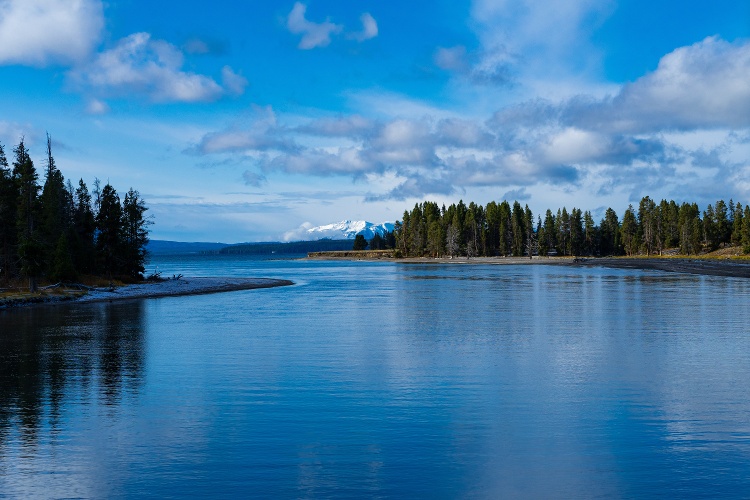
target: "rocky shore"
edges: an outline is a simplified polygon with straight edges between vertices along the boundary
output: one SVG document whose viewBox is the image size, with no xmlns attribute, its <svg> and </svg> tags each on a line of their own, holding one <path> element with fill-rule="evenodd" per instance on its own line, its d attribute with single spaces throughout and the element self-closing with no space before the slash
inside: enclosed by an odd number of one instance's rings
<svg viewBox="0 0 750 500">
<path fill-rule="evenodd" d="M 704 275 L 750 278 L 750 261 L 742 261 L 727 259 L 701 259 L 679 258 L 599 258 L 583 260 L 570 265 L 607 267 L 625 269 L 640 269 Z"/>
</svg>

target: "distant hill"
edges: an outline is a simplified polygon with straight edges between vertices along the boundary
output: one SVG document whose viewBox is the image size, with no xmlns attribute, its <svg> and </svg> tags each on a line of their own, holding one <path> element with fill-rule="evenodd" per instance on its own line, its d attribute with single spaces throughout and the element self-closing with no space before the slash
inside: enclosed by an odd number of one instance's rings
<svg viewBox="0 0 750 500">
<path fill-rule="evenodd" d="M 169 255 L 192 254 L 198 254 L 206 252 L 214 252 L 227 246 L 227 243 L 204 242 L 181 242 L 162 240 L 150 240 L 146 247 L 147 251 L 153 255 Z"/>
<path fill-rule="evenodd" d="M 238 244 L 226 246 L 217 251 L 220 254 L 243 254 L 262 255 L 277 254 L 281 255 L 296 254 L 306 254 L 310 252 L 332 251 L 351 250 L 353 246 L 352 240 L 337 240 L 323 239 L 315 241 L 301 241 L 285 243 L 275 242 L 253 243 Z"/>
</svg>

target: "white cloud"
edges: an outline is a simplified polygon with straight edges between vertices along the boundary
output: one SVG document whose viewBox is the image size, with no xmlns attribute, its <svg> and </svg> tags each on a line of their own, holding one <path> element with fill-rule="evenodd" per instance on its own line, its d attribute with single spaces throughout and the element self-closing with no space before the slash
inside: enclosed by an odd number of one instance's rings
<svg viewBox="0 0 750 500">
<path fill-rule="evenodd" d="M 109 106 L 104 102 L 100 100 L 96 99 L 90 99 L 87 104 L 86 108 L 86 112 L 90 114 L 106 114 L 109 110 Z"/>
<path fill-rule="evenodd" d="M 309 21 L 305 18 L 306 10 L 307 6 L 297 1 L 288 16 L 287 21 L 287 27 L 291 33 L 303 35 L 298 46 L 301 49 L 307 50 L 319 47 L 324 47 L 330 44 L 332 34 L 338 34 L 343 30 L 343 26 L 332 23 L 329 19 L 320 23 Z"/>
<path fill-rule="evenodd" d="M 750 126 L 750 41 L 731 43 L 715 37 L 710 37 L 693 45 L 679 48 L 663 57 L 655 71 L 622 88 L 621 92 L 611 100 L 598 103 L 586 109 L 585 105 L 574 109 L 581 117 L 580 121 L 592 120 L 589 126 L 605 127 L 609 129 L 636 132 L 677 129 L 690 130 L 705 128 L 740 128 Z"/>
<path fill-rule="evenodd" d="M 370 13 L 364 13 L 359 17 L 362 24 L 362 31 L 350 34 L 350 37 L 360 42 L 374 38 L 378 35 L 379 32 L 377 22 Z"/>
<path fill-rule="evenodd" d="M 583 73 L 595 71 L 600 62 L 601 54 L 590 41 L 590 36 L 594 29 L 614 11 L 614 0 L 577 0 L 542 2 L 531 0 L 474 0 L 471 11 L 472 23 L 481 45 L 476 54 L 476 62 L 470 73 L 472 81 L 480 83 L 507 83 L 510 78 L 523 80 L 541 75 L 548 78 L 574 77 Z"/>
<path fill-rule="evenodd" d="M 228 130 L 228 135 L 205 135 L 200 154 L 238 154 L 266 173 L 279 171 L 313 177 L 340 176 L 367 183 L 379 191 L 367 195 L 367 200 L 407 199 L 464 192 L 468 189 L 533 194 L 549 189 L 559 192 L 582 194 L 582 189 L 608 204 L 612 196 L 638 197 L 642 195 L 663 196 L 700 187 L 707 193 L 717 193 L 721 183 L 731 179 L 737 191 L 750 183 L 750 167 L 742 153 L 750 135 L 750 42 L 729 43 L 715 37 L 678 49 L 663 57 L 657 69 L 632 83 L 616 88 L 613 96 L 591 93 L 573 98 L 564 97 L 555 101 L 536 98 L 498 110 L 490 119 L 450 111 L 396 95 L 379 92 L 354 94 L 349 97 L 360 114 L 301 120 L 298 116 L 283 118 L 266 128 L 247 127 L 240 132 Z M 369 184 L 371 179 L 386 176 L 399 181 L 388 186 Z M 717 138 L 708 148 L 694 134 L 705 139 L 705 131 L 714 131 Z M 694 178 L 677 173 L 689 171 Z M 283 126 L 288 119 L 294 126 Z"/>
<path fill-rule="evenodd" d="M 182 71 L 184 58 L 183 53 L 175 46 L 165 41 L 152 39 L 148 33 L 136 33 L 120 40 L 112 49 L 99 53 L 93 61 L 72 71 L 69 75 L 70 80 L 78 87 L 97 96 L 111 97 L 142 95 L 155 102 L 198 102 L 213 101 L 227 94 L 237 94 L 243 92 L 246 81 L 226 66 L 223 71 L 224 88 L 208 76 Z"/>
<path fill-rule="evenodd" d="M 227 93 L 238 96 L 243 94 L 248 83 L 247 79 L 233 71 L 231 67 L 225 65 L 222 69 L 222 82 L 227 92 Z"/>
<path fill-rule="evenodd" d="M 205 134 L 196 146 L 190 148 L 188 152 L 196 154 L 238 153 L 245 154 L 251 152 L 283 151 L 290 152 L 296 151 L 298 147 L 291 138 L 285 137 L 285 130 L 277 125 L 275 112 L 269 107 L 264 108 L 255 107 L 255 116 L 251 122 L 243 127 L 235 126 L 221 131 Z"/>
<path fill-rule="evenodd" d="M 327 118 L 318 119 L 297 128 L 299 132 L 311 135 L 317 135 L 327 137 L 359 137 L 371 134 L 374 130 L 376 126 L 375 122 L 359 115 L 352 115 L 347 117 Z"/>
<path fill-rule="evenodd" d="M 27 141 L 37 135 L 37 134 L 31 125 L 26 124 L 22 124 L 0 120 L 0 144 L 2 144 L 7 158 L 10 164 L 11 158 L 12 150 L 22 137 L 25 137 Z"/>
<path fill-rule="evenodd" d="M 52 63 L 67 64 L 84 60 L 99 41 L 104 24 L 102 3 L 97 0 L 0 0 L 0 64 L 18 64 L 36 66 L 45 66 Z"/>
<path fill-rule="evenodd" d="M 302 241 L 309 237 L 309 233 L 308 230 L 314 227 L 312 223 L 306 221 L 302 223 L 299 227 L 293 230 L 285 232 L 282 237 L 282 240 L 286 242 L 295 241 Z"/>
<path fill-rule="evenodd" d="M 466 59 L 467 52 L 465 47 L 461 45 L 447 48 L 443 47 L 438 47 L 433 57 L 435 64 L 441 69 L 449 71 L 463 72 L 468 69 L 468 65 Z"/>
</svg>

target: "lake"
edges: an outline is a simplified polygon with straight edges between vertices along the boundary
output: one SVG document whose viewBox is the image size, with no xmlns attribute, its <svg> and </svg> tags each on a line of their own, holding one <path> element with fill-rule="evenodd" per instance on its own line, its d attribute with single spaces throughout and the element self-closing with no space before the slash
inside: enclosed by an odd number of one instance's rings
<svg viewBox="0 0 750 500">
<path fill-rule="evenodd" d="M 156 256 L 148 267 L 169 276 L 246 276 L 292 279 L 295 286 L 207 295 L 0 311 L 0 497 L 260 497 L 523 498 L 748 497 L 750 484 L 750 280 L 616 269 L 549 266 L 438 265 L 258 259 L 240 256 Z"/>
</svg>

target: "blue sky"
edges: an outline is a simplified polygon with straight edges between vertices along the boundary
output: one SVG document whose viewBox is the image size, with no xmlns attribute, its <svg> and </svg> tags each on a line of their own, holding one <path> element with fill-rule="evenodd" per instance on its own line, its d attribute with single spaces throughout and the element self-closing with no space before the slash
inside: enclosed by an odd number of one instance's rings
<svg viewBox="0 0 750 500">
<path fill-rule="evenodd" d="M 235 2 L 101 0 L 0 0 L 0 140 L 9 155 L 23 135 L 40 170 L 43 166 L 45 132 L 52 134 L 55 160 L 66 178 L 109 181 L 122 193 L 132 186 L 140 191 L 154 216 L 153 239 L 232 242 L 294 239 L 301 228 L 346 219 L 393 221 L 416 202 L 428 199 L 443 203 L 519 199 L 536 213 L 565 206 L 592 210 L 598 218 L 610 206 L 620 214 L 643 196 L 700 202 L 702 208 L 720 198 L 750 203 L 750 1 L 628 1 L 582 0 L 539 2 L 529 0 L 413 1 L 402 3 L 377 1 Z"/>
</svg>

